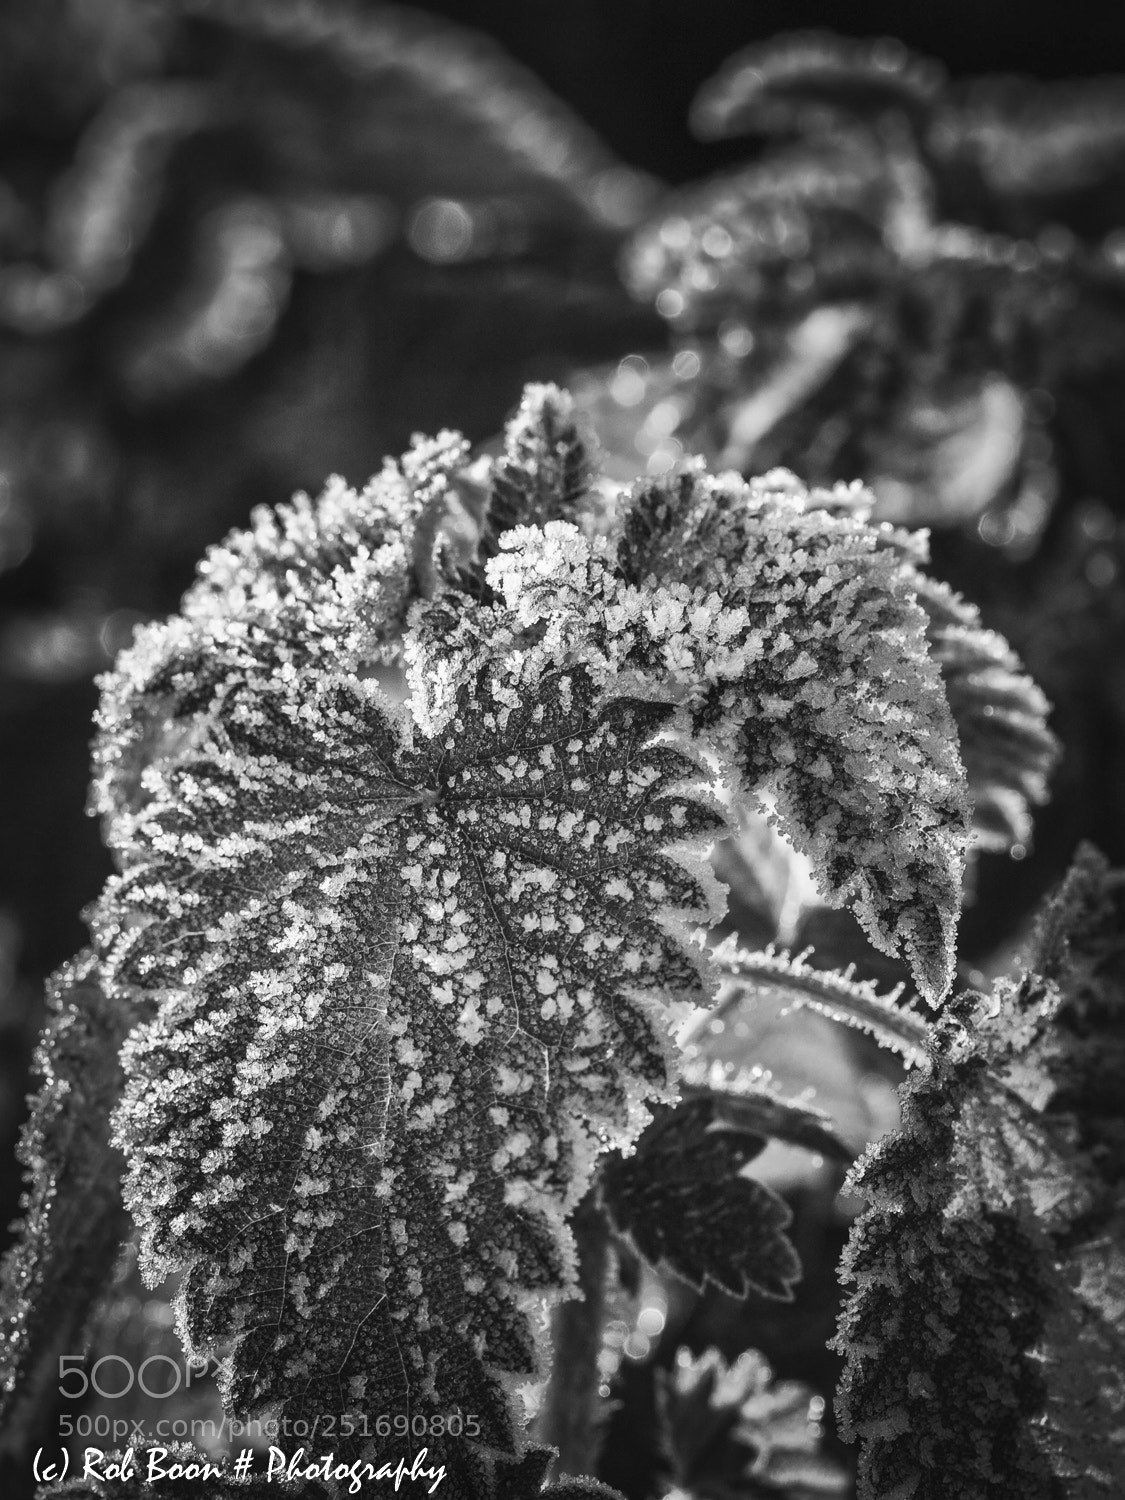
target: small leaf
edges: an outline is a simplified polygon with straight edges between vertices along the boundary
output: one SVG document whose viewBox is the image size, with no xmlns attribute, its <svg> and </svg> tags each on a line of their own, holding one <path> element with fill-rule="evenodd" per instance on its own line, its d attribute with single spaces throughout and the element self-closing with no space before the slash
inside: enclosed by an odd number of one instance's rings
<svg viewBox="0 0 1125 1500">
<path fill-rule="evenodd" d="M 695 1095 L 674 1109 L 662 1108 L 639 1138 L 633 1155 L 612 1157 L 601 1169 L 601 1194 L 614 1226 L 653 1268 L 666 1268 L 700 1291 L 710 1282 L 733 1297 L 746 1297 L 752 1289 L 767 1297 L 789 1300 L 801 1266 L 785 1231 L 792 1217 L 787 1205 L 769 1188 L 741 1174 L 743 1168 L 763 1150 L 767 1139 L 722 1116 L 721 1107 L 707 1095 Z"/>
<path fill-rule="evenodd" d="M 553 385 L 527 385 L 518 409 L 506 427 L 503 452 L 491 466 L 480 525 L 476 564 L 460 576 L 451 568 L 451 581 L 476 596 L 486 589 L 482 575 L 483 565 L 499 553 L 499 536 L 519 526 L 544 526 L 551 521 L 580 522 L 594 475 L 593 441 L 577 412 L 570 394 Z"/>
<path fill-rule="evenodd" d="M 925 535 L 887 526 L 879 527 L 879 545 L 894 550 L 900 558 L 904 577 L 927 615 L 927 638 L 932 656 L 940 668 L 968 782 L 976 839 L 981 848 L 1007 850 L 1016 842 L 1030 839 L 1031 808 L 1047 801 L 1049 778 L 1061 754 L 1059 742 L 1048 726 L 1051 705 L 1002 636 L 983 627 L 978 610 L 947 585 L 923 572 L 928 556 Z M 817 493 L 818 502 L 865 519 L 870 514 L 871 498 L 867 491 L 839 489 L 832 494 Z"/>
</svg>

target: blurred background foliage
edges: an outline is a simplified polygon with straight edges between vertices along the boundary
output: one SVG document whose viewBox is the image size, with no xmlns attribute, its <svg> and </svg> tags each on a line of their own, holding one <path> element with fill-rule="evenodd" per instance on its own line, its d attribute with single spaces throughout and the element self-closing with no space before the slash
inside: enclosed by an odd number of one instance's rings
<svg viewBox="0 0 1125 1500">
<path fill-rule="evenodd" d="M 0 7 L 0 875 L 0 1198 L 7 1223 L 20 1193 L 13 1155 L 45 975 L 82 945 L 81 912 L 108 873 L 95 824 L 83 815 L 96 678 L 141 622 L 174 608 L 203 549 L 251 511 L 338 472 L 359 483 L 416 432 L 454 426 L 487 441 L 530 379 L 560 379 L 589 407 L 615 476 L 665 472 L 694 452 L 749 474 L 783 463 L 809 481 L 864 478 L 884 518 L 931 528 L 935 571 L 961 589 L 1012 642 L 1053 703 L 1064 755 L 1032 840 L 978 860 L 964 926 L 964 973 L 974 983 L 1004 964 L 1037 897 L 1060 876 L 1082 836 L 1125 862 L 1125 421 L 1125 82 L 1096 76 L 1125 56 L 1125 20 L 1106 7 L 1072 19 L 1059 3 L 1019 17 L 1000 4 L 742 4 L 740 0 L 572 0 L 563 8 L 490 0 L 400 8 L 296 0 L 31 0 Z M 777 1308 L 657 1302 L 650 1326 L 735 1358 L 751 1339 L 789 1376 L 830 1389 L 835 1255 L 847 1229 L 834 1175 L 777 1170 L 789 1182 L 811 1290 L 801 1325 L 779 1324 Z M 849 921 L 793 905 L 794 872 L 757 827 L 726 855 L 740 931 L 754 945 L 781 935 L 891 983 L 897 972 L 861 946 Z M 849 1041 L 848 1089 L 829 1068 L 820 1093 L 847 1115 L 858 1141 L 888 1123 L 887 1086 L 869 1051 Z M 630 1451 L 629 1415 L 711 1389 L 717 1372 L 676 1365 L 620 1409 L 618 1451 Z M 769 1015 L 749 1040 L 796 1089 L 817 1073 L 812 1032 L 799 1063 L 768 1047 Z M 728 1390 L 765 1390 L 757 1365 Z"/>
</svg>

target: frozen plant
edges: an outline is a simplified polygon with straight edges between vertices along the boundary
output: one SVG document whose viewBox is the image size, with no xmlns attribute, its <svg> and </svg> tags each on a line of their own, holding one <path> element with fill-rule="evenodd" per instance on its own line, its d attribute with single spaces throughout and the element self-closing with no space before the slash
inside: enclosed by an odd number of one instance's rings
<svg viewBox="0 0 1125 1500">
<path fill-rule="evenodd" d="M 24 1158 L 31 1175 L 22 1235 L 5 1264 L 4 1415 L 9 1442 L 31 1441 L 62 1339 L 78 1337 L 131 1216 L 151 1286 L 176 1273 L 178 1330 L 189 1352 L 221 1356 L 227 1412 L 334 1422 L 341 1459 L 364 1458 L 363 1419 L 404 1414 L 446 1472 L 442 1493 L 460 1500 L 609 1493 L 594 1480 L 601 1421 L 598 1364 L 615 1244 L 690 1282 L 787 1299 L 800 1273 L 784 1202 L 742 1173 L 771 1137 L 846 1156 L 828 1120 L 756 1082 L 694 1073 L 675 1037 L 689 1017 L 762 982 L 880 1032 L 931 1070 L 910 1098 L 940 1089 L 952 1028 L 995 1069 L 994 1020 L 974 1030 L 962 1001 L 935 1023 L 847 977 L 707 943 L 725 904 L 707 856 L 758 799 L 810 864 L 824 898 L 854 911 L 874 946 L 903 957 L 920 997 L 938 1010 L 948 994 L 975 806 L 982 835 L 1043 796 L 1053 750 L 1041 696 L 970 606 L 924 576 L 924 540 L 870 521 L 870 497 L 857 487 L 809 491 L 784 470 L 750 482 L 700 466 L 618 492 L 604 486 L 568 395 L 529 386 L 497 458 L 476 460 L 456 433 L 421 440 L 358 492 L 333 479 L 316 502 L 301 495 L 210 550 L 177 618 L 145 627 L 102 682 L 93 799 L 118 867 L 91 914 L 91 949 L 58 978 Z M 794 1400 L 757 1366 L 728 1404 L 751 1433 Z M 850 1355 L 847 1419 L 866 1438 L 862 1360 L 878 1350 L 867 1328 Z M 1057 1248 L 1017 1221 L 1040 1285 Z M 934 1179 L 980 1229 L 953 1160 Z M 1028 1383 L 1018 1414 L 1035 1423 L 1040 1385 Z M 870 1284 L 861 1237 L 849 1270 Z M 980 1225 L 1013 1210 L 983 1198 Z M 889 1187 L 870 1212 L 902 1212 Z"/>
</svg>

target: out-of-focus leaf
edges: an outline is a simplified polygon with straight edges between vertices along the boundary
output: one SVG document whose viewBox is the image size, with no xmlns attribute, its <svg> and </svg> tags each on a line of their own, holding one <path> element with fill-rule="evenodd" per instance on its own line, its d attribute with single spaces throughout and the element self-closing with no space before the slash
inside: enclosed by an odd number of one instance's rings
<svg viewBox="0 0 1125 1500">
<path fill-rule="evenodd" d="M 799 1381 L 776 1381 L 768 1363 L 756 1350 L 748 1350 L 730 1364 L 713 1347 L 700 1356 L 680 1348 L 672 1370 L 658 1372 L 657 1411 L 664 1431 L 671 1479 L 677 1487 L 670 1494 L 686 1493 L 700 1500 L 814 1500 L 818 1496 L 843 1496 L 850 1490 L 850 1475 L 820 1452 L 824 1400 Z"/>
<path fill-rule="evenodd" d="M 946 80 L 943 67 L 916 54 L 894 39 L 862 40 L 824 32 L 790 33 L 750 47 L 730 58 L 698 94 L 692 106 L 692 124 L 702 137 L 712 139 L 747 133 L 815 132 L 894 111 L 912 119 L 925 118 Z"/>
</svg>

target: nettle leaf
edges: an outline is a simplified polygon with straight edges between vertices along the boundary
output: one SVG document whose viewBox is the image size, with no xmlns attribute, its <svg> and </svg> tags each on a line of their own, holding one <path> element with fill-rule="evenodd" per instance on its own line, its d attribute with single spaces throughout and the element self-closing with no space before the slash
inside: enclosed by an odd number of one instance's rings
<svg viewBox="0 0 1125 1500">
<path fill-rule="evenodd" d="M 799 1259 L 785 1232 L 793 1216 L 784 1201 L 766 1185 L 740 1174 L 764 1149 L 767 1139 L 724 1117 L 717 1101 L 698 1093 L 673 1109 L 661 1108 L 639 1139 L 634 1154 L 608 1159 L 600 1174 L 601 1196 L 615 1230 L 628 1238 L 642 1258 L 655 1268 L 665 1268 L 700 1291 L 710 1282 L 733 1297 L 745 1297 L 751 1291 L 788 1301 L 801 1272 Z"/>
<path fill-rule="evenodd" d="M 484 556 L 494 556 L 499 549 L 495 541 L 500 534 L 519 525 L 541 525 L 551 520 L 580 521 L 593 479 L 593 442 L 574 406 L 571 394 L 551 385 L 534 385 L 526 387 L 519 409 L 506 428 L 504 450 L 492 467 L 490 496 L 487 509 Z"/>
<path fill-rule="evenodd" d="M 146 630 L 106 685 L 100 801 L 123 866 L 97 907 L 94 925 L 112 982 L 159 999 L 159 1016 L 125 1047 L 127 1088 L 115 1127 L 128 1161 L 125 1198 L 141 1231 L 143 1266 L 151 1281 L 181 1269 L 180 1320 L 192 1349 L 230 1349 L 223 1398 L 238 1412 L 282 1405 L 290 1417 L 381 1412 L 476 1414 L 485 1450 L 516 1454 L 521 1430 L 511 1391 L 541 1373 L 542 1307 L 572 1283 L 572 1247 L 565 1221 L 607 1145 L 629 1142 L 643 1121 L 642 1100 L 671 1096 L 674 1065 L 668 1028 L 709 990 L 684 937 L 712 921 L 702 857 L 726 825 L 717 805 L 697 790 L 701 766 L 662 738 L 674 705 L 617 691 L 604 662 L 585 665 L 573 642 L 528 628 L 533 605 L 468 608 L 450 633 L 445 606 L 417 603 L 407 649 L 414 698 L 402 712 L 354 670 L 370 644 L 359 627 L 335 656 L 330 641 L 355 570 L 294 570 L 281 620 L 305 612 L 316 656 L 259 612 L 253 544 L 245 542 L 246 577 L 229 610 Z M 138 810 L 115 804 L 118 760 L 135 752 L 132 723 L 148 704 L 184 732 L 142 774 Z M 551 545 L 536 531 L 525 537 L 530 571 L 541 577 Z M 475 1492 L 464 1451 L 457 1494 Z"/>
<path fill-rule="evenodd" d="M 57 973 L 48 989 L 49 1022 L 35 1057 L 35 1069 L 42 1077 L 17 1153 L 30 1178 L 16 1240 L 0 1266 L 0 1418 L 4 1427 L 3 1447 L 27 1460 L 34 1442 L 37 1405 L 57 1386 L 60 1354 L 79 1350 L 96 1302 L 111 1278 L 129 1226 L 119 1190 L 123 1159 L 110 1142 L 110 1116 L 123 1088 L 118 1053 L 131 1028 L 144 1018 L 147 1010 L 101 988 L 96 958 L 88 952 Z"/>
<path fill-rule="evenodd" d="M 853 1183 L 871 1205 L 856 1221 L 843 1263 L 843 1278 L 854 1288 L 841 1318 L 836 1346 L 847 1362 L 838 1403 L 843 1434 L 860 1440 L 860 1500 L 910 1493 L 921 1499 L 954 1493 L 994 1496 L 1116 1495 L 1125 1473 L 1125 1264 L 1121 1252 L 1120 1109 L 1099 1085 L 1105 1052 L 1116 1056 L 1123 1008 L 1121 898 L 1125 883 L 1088 850 L 1044 913 L 1028 970 L 1019 980 L 997 980 L 990 1000 L 968 994 L 951 1003 L 927 1039 L 927 1059 L 902 1088 L 902 1127 L 874 1145 L 857 1166 Z"/>
<path fill-rule="evenodd" d="M 619 565 L 627 580 L 657 587 L 649 612 L 651 643 L 684 685 L 692 730 L 716 745 L 750 793 L 770 792 L 781 830 L 812 860 L 816 878 L 836 904 L 851 904 L 872 941 L 886 952 L 905 950 L 922 994 L 935 1001 L 950 981 L 968 812 L 955 733 L 937 665 L 929 656 L 926 621 L 908 570 L 861 516 L 852 515 L 839 495 L 807 491 L 792 475 L 780 470 L 748 485 L 727 476 L 712 480 L 695 467 L 689 472 L 635 486 L 620 522 Z"/>
</svg>

